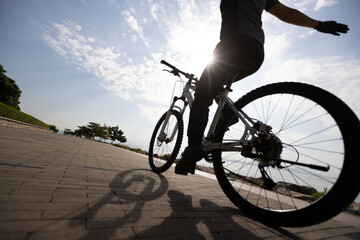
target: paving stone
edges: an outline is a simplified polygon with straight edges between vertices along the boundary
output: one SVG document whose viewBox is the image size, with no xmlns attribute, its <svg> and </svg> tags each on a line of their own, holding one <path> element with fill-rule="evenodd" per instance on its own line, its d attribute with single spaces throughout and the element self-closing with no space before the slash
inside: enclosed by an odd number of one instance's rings
<svg viewBox="0 0 360 240">
<path fill-rule="evenodd" d="M 14 211 L 9 210 L 5 211 L 1 211 L 0 217 L 0 221 L 8 220 L 11 221 L 15 220 L 34 219 L 41 219 L 41 218 L 43 211 L 28 209 L 30 210 L 12 210 Z"/>
<path fill-rule="evenodd" d="M 347 239 L 360 239 L 360 229 L 333 219 L 317 225 L 300 228 L 290 228 L 272 227 L 247 216 L 233 205 L 222 191 L 217 181 L 197 174 L 185 177 L 174 174 L 174 168 L 170 168 L 167 172 L 156 174 L 150 171 L 147 156 L 138 154 L 103 143 L 61 135 L 0 127 L 0 239 L 36 240 L 41 239 L 87 239 L 221 239 L 326 239 L 330 240 Z"/>
<path fill-rule="evenodd" d="M 27 232 L 0 232 L 0 239 L 9 240 L 27 240 L 30 234 Z"/>
</svg>

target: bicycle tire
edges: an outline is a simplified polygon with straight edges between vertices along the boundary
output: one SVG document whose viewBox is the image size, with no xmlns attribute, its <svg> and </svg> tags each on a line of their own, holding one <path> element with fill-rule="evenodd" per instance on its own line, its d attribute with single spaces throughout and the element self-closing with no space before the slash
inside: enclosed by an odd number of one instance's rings
<svg viewBox="0 0 360 240">
<path fill-rule="evenodd" d="M 183 135 L 183 127 L 184 123 L 180 113 L 174 110 L 171 110 L 171 114 L 167 123 L 171 125 L 166 127 L 165 137 L 169 135 L 168 133 L 172 133 L 173 127 L 177 127 L 177 132 L 174 138 L 175 142 L 168 142 L 165 140 L 159 140 L 158 135 L 165 120 L 168 112 L 165 112 L 159 120 L 156 125 L 152 135 L 149 147 L 149 163 L 151 168 L 153 172 L 157 173 L 161 173 L 169 169 L 175 160 L 179 152 L 182 141 Z"/>
<path fill-rule="evenodd" d="M 215 174 L 222 189 L 229 199 L 239 208 L 251 216 L 270 223 L 283 226 L 294 227 L 306 226 L 316 224 L 332 218 L 349 206 L 358 195 L 360 188 L 360 178 L 358 173 L 359 165 L 357 149 L 359 145 L 360 126 L 358 118 L 344 102 L 329 92 L 314 86 L 301 83 L 286 82 L 267 85 L 256 89 L 243 96 L 235 104 L 236 108 L 243 111 L 249 115 L 254 114 L 265 123 L 273 127 L 274 136 L 281 140 L 282 156 L 294 155 L 298 162 L 313 162 L 319 165 L 330 164 L 330 169 L 327 173 L 311 169 L 304 169 L 300 166 L 281 163 L 282 169 L 270 165 L 265 170 L 272 180 L 279 179 L 283 181 L 283 186 L 278 188 L 280 181 L 275 182 L 276 186 L 269 189 L 264 178 L 256 169 L 250 169 L 258 163 L 253 159 L 244 157 L 238 152 L 222 152 L 218 150 L 213 152 Z M 218 131 L 215 137 L 215 142 L 226 142 L 228 135 L 236 132 L 236 126 L 229 126 L 231 117 L 225 122 L 219 123 Z M 305 191 L 304 184 L 316 190 L 315 195 L 300 195 L 298 191 Z M 321 129 L 307 129 L 312 127 L 311 122 L 318 123 Z M 307 112 L 303 112 L 302 106 L 314 107 Z M 321 184 L 326 184 L 322 192 L 318 189 Z M 288 125 L 286 129 L 280 127 L 285 121 Z M 294 132 L 300 128 L 305 128 L 304 132 Z M 239 161 L 228 162 L 236 156 Z M 323 162 L 318 162 L 321 156 L 325 157 Z M 291 138 L 293 144 L 286 143 Z M 339 135 L 341 138 L 334 138 L 333 135 Z M 270 125 L 275 122 L 279 127 Z M 295 186 L 301 187 L 294 192 Z M 322 134 L 325 139 L 319 140 Z M 288 110 L 294 106 L 294 111 Z M 302 111 L 296 116 L 296 111 Z M 240 120 L 236 125 L 242 125 Z M 237 135 L 238 140 L 243 135 Z M 252 178 L 246 174 L 252 173 Z M 232 176 L 238 179 L 232 179 L 228 176 Z M 287 97 L 288 101 L 281 101 Z M 337 162 L 340 158 L 344 162 Z M 300 200 L 298 195 L 306 201 Z M 286 135 L 286 130 L 291 133 Z M 281 109 L 287 109 L 286 113 Z M 283 117 L 282 121 L 278 118 Z"/>
</svg>

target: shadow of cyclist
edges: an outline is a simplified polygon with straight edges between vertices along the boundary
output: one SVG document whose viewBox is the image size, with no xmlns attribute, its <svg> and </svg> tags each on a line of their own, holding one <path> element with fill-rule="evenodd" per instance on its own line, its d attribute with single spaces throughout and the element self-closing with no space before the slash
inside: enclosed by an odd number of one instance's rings
<svg viewBox="0 0 360 240">
<path fill-rule="evenodd" d="M 225 239 L 229 240 L 234 239 L 261 239 L 261 234 L 266 234 L 275 237 L 281 235 L 285 236 L 289 239 L 300 240 L 301 238 L 294 236 L 290 233 L 280 228 L 273 228 L 246 217 L 237 209 L 229 207 L 221 207 L 213 202 L 206 199 L 199 199 L 200 207 L 194 207 L 191 196 L 175 190 L 168 190 L 169 202 L 172 212 L 160 225 L 154 226 L 142 232 L 137 233 L 137 237 L 142 238 L 167 238 L 171 236 L 172 239 Z"/>
<path fill-rule="evenodd" d="M 171 214 L 160 225 L 152 227 L 142 232 L 137 234 L 137 237 L 144 238 L 165 238 L 170 236 L 175 239 L 257 239 L 257 236 L 233 220 L 233 215 L 239 215 L 239 211 L 240 210 L 228 207 L 220 207 L 211 201 L 204 199 L 200 199 L 200 207 L 194 207 L 191 196 L 175 190 L 169 190 L 168 193 L 170 207 L 172 208 Z"/>
<path fill-rule="evenodd" d="M 137 234 L 137 237 L 143 238 L 147 238 L 158 237 L 158 238 L 167 237 L 171 236 L 171 238 L 176 239 L 207 239 L 198 231 L 197 226 L 202 220 L 201 218 L 197 217 L 186 217 L 181 213 L 185 208 L 188 213 L 193 215 L 196 210 L 192 204 L 192 197 L 181 192 L 174 190 L 169 190 L 167 194 L 169 198 L 169 203 L 172 209 L 171 215 L 164 220 L 163 223 L 157 226 L 154 226 L 144 231 Z"/>
<path fill-rule="evenodd" d="M 116 231 L 116 230 L 129 223 L 137 222 L 141 216 L 141 212 L 146 202 L 161 197 L 168 190 L 168 181 L 160 174 L 156 174 L 146 169 L 133 169 L 121 173 L 114 177 L 110 184 L 111 190 L 100 199 L 90 206 L 88 210 L 79 214 L 75 218 L 87 218 L 87 229 L 106 227 L 106 231 L 102 231 L 100 236 L 95 236 L 97 231 L 89 231 L 87 235 L 83 236 L 81 239 L 99 238 L 104 239 L 112 238 Z M 118 215 L 115 213 L 112 217 L 104 216 L 104 218 L 97 219 L 96 214 L 100 212 L 104 206 L 115 205 L 113 211 L 119 211 Z M 119 208 L 128 204 L 133 209 L 130 211 L 125 213 Z M 132 206 L 135 202 L 135 206 Z"/>
<path fill-rule="evenodd" d="M 216 216 L 205 218 L 204 217 L 203 222 L 207 227 L 213 239 L 225 239 L 229 240 L 234 239 L 259 239 L 263 238 L 265 233 L 265 237 L 274 237 L 290 239 L 295 240 L 302 240 L 303 238 L 294 235 L 294 234 L 279 226 L 274 225 L 270 225 L 269 223 L 262 222 L 258 219 L 248 216 L 242 213 L 240 209 L 229 207 L 221 207 L 214 203 L 206 199 L 200 199 L 200 205 L 202 209 L 210 209 L 213 211 L 220 212 L 222 216 Z M 237 221 L 233 220 L 237 218 Z"/>
</svg>

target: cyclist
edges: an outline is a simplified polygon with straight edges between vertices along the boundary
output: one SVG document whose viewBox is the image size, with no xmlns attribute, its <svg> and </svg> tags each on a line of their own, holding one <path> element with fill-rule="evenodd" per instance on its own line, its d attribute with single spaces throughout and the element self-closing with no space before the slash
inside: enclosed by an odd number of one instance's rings
<svg viewBox="0 0 360 240">
<path fill-rule="evenodd" d="M 209 108 L 217 94 L 222 90 L 227 81 L 233 78 L 236 71 L 236 81 L 246 77 L 256 72 L 262 64 L 264 57 L 264 34 L 262 27 L 261 14 L 262 16 L 263 9 L 285 22 L 296 25 L 315 29 L 320 32 L 332 34 L 338 36 L 342 33 L 346 33 L 349 29 L 347 25 L 341 24 L 334 21 L 329 21 L 323 22 L 315 20 L 295 9 L 290 8 L 284 5 L 277 0 L 221 0 L 220 9 L 222 17 L 222 21 L 220 35 L 220 41 L 215 48 L 213 62 L 206 67 L 201 76 L 196 88 L 194 100 L 190 114 L 187 134 L 188 136 L 188 146 L 183 153 L 181 159 L 177 164 L 175 168 L 175 173 L 185 175 L 188 173 L 194 174 L 196 162 L 200 160 L 204 157 L 203 147 L 201 143 L 204 132 L 207 124 Z M 226 113 L 230 110 L 225 108 L 220 117 L 220 121 L 226 117 Z"/>
</svg>

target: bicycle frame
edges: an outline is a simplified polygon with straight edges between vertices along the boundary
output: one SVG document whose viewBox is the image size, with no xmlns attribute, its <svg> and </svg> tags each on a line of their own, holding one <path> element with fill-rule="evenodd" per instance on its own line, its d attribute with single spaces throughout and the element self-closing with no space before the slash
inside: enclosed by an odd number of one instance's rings
<svg viewBox="0 0 360 240">
<path fill-rule="evenodd" d="M 231 83 L 224 89 L 224 91 L 217 96 L 220 100 L 217 108 L 206 137 L 203 142 L 204 146 L 204 151 L 210 151 L 216 149 L 220 149 L 223 151 L 242 151 L 242 146 L 247 145 L 247 136 L 251 135 L 256 131 L 252 126 L 256 123 L 242 111 L 237 109 L 234 105 L 234 102 L 227 96 L 232 90 L 230 89 Z M 225 104 L 233 111 L 235 115 L 239 120 L 243 122 L 245 129 L 242 137 L 237 141 L 225 143 L 216 143 L 212 142 L 212 137 L 214 134 L 215 130 L 220 118 L 222 112 L 224 108 Z"/>
<path fill-rule="evenodd" d="M 227 87 L 217 96 L 220 100 L 217 109 L 206 136 L 206 138 L 204 134 L 203 141 L 204 151 L 209 152 L 215 149 L 220 149 L 223 151 L 233 151 L 235 150 L 241 152 L 243 148 L 241 147 L 247 145 L 247 136 L 252 135 L 256 130 L 252 127 L 256 123 L 242 111 L 237 109 L 234 105 L 234 102 L 228 97 L 228 93 L 232 91 L 230 88 L 231 84 L 230 82 Z M 236 118 L 237 117 L 244 123 L 245 129 L 243 136 L 237 141 L 225 143 L 214 143 L 212 140 L 212 136 L 213 136 L 221 114 L 226 103 L 235 114 Z M 183 90 L 181 97 L 174 97 L 164 122 L 167 123 L 171 114 L 170 114 L 172 110 L 178 110 L 182 117 L 188 105 L 191 109 L 194 98 L 190 90 L 196 90 L 196 81 L 194 84 L 190 79 L 186 84 Z M 166 141 L 170 142 L 173 141 L 174 138 L 178 129 L 176 124 L 170 138 Z M 176 102 L 181 99 L 184 103 L 183 107 L 176 106 Z M 161 133 L 163 133 L 167 124 L 164 124 L 161 129 Z M 160 135 L 158 138 L 159 140 L 163 140 Z"/>
<path fill-rule="evenodd" d="M 202 137 L 203 151 L 202 156 L 197 157 L 197 153 L 191 156 L 193 149 L 187 149 L 175 168 L 175 173 L 184 175 L 195 173 L 196 165 L 195 161 L 201 157 L 212 164 L 216 178 L 225 194 L 235 205 L 251 216 L 259 216 L 268 222 L 291 227 L 304 226 L 322 222 L 336 215 L 348 206 L 358 195 L 360 187 L 359 181 L 343 196 L 344 187 L 353 184 L 358 175 L 356 169 L 360 168 L 357 159 L 357 150 L 353 143 L 357 141 L 357 132 L 360 126 L 357 116 L 336 96 L 318 87 L 303 83 L 287 82 L 273 83 L 253 89 L 234 103 L 229 97 L 232 81 L 228 82 L 215 98 L 217 104 L 206 132 Z M 184 129 L 184 114 L 188 106 L 194 111 L 194 92 L 200 85 L 194 75 L 182 71 L 163 60 L 160 62 L 169 67 L 167 71 L 181 79 L 181 93 L 174 95 L 167 112 L 162 115 L 156 124 L 152 134 L 149 146 L 149 165 L 153 172 L 160 173 L 167 171 L 177 159 L 183 141 Z"/>
</svg>

